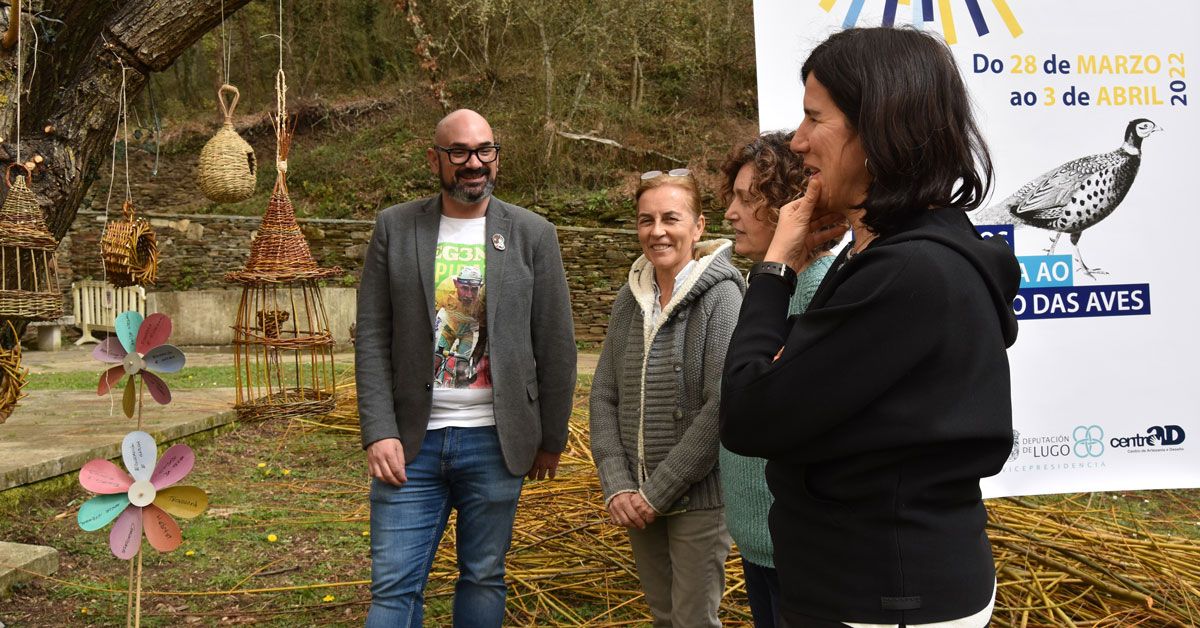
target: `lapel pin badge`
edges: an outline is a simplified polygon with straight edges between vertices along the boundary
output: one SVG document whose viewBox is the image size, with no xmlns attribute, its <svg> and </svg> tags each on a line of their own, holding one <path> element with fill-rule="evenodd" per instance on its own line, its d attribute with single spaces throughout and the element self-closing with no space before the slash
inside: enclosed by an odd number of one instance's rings
<svg viewBox="0 0 1200 628">
<path fill-rule="evenodd" d="M 505 239 L 503 235 L 496 233 L 498 234 L 493 234 L 491 239 L 493 245 L 496 250 L 503 251 L 506 249 Z"/>
</svg>

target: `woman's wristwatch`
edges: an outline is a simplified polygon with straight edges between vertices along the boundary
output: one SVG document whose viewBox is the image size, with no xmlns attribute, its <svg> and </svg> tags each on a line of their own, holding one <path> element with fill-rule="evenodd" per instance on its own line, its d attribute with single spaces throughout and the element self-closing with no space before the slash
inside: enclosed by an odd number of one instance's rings
<svg viewBox="0 0 1200 628">
<path fill-rule="evenodd" d="M 794 291 L 797 283 L 797 273 L 785 264 L 777 262 L 769 262 L 763 261 L 753 264 L 749 272 L 748 279 L 753 280 L 755 276 L 762 274 L 778 277 L 788 285 L 790 291 Z"/>
</svg>

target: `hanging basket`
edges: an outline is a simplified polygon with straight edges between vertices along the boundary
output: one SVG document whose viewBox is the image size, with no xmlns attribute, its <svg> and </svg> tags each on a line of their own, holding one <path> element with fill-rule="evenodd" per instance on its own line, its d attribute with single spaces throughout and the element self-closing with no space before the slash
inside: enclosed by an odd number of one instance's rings
<svg viewBox="0 0 1200 628">
<path fill-rule="evenodd" d="M 22 164 L 11 164 L 4 177 L 10 189 L 0 209 L 0 318 L 15 318 L 33 320 L 50 320 L 60 318 L 63 308 L 63 296 L 59 289 L 55 251 L 58 243 L 46 227 L 42 211 L 26 182 L 28 171 Z M 13 169 L 24 171 L 12 182 Z"/>
<path fill-rule="evenodd" d="M 124 219 L 107 221 L 101 243 L 101 251 L 107 280 L 116 287 L 125 287 L 137 285 L 152 286 L 156 280 L 158 261 L 158 253 L 156 236 L 148 220 L 136 217 L 136 212 L 131 202 L 126 201 L 123 207 Z"/>
<path fill-rule="evenodd" d="M 0 348 L 0 424 L 4 423 L 14 410 L 19 400 L 25 396 L 23 388 L 28 378 L 28 370 L 21 367 L 21 345 L 14 326 L 11 321 L 7 321 L 9 332 L 14 340 L 14 346 L 10 349 Z"/>
<path fill-rule="evenodd" d="M 233 128 L 232 117 L 239 99 L 239 93 L 236 87 L 226 84 L 218 90 L 218 100 L 224 115 L 224 124 L 201 150 L 197 174 L 199 185 L 204 195 L 210 200 L 222 203 L 230 203 L 244 200 L 253 195 L 256 185 L 257 164 L 253 148 Z M 226 105 L 225 97 L 227 93 L 232 95 L 230 104 Z"/>
</svg>

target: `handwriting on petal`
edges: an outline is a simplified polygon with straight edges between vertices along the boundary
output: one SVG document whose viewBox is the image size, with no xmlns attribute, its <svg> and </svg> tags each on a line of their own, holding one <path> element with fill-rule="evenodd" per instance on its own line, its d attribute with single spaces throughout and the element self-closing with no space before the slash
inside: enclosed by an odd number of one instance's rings
<svg viewBox="0 0 1200 628">
<path fill-rule="evenodd" d="M 188 519 L 198 516 L 208 507 L 208 496 L 203 490 L 193 486 L 172 486 L 158 493 L 153 503 L 172 515 Z"/>
<path fill-rule="evenodd" d="M 186 359 L 182 351 L 172 345 L 164 344 L 151 349 L 145 356 L 145 363 L 147 368 L 156 372 L 163 373 L 175 373 L 182 369 L 185 365 Z"/>
<path fill-rule="evenodd" d="M 160 378 L 152 373 L 146 371 L 141 373 L 144 382 L 152 397 L 160 404 L 167 404 L 171 402 L 172 396 L 168 385 Z"/>
<path fill-rule="evenodd" d="M 123 510 L 129 506 L 129 502 L 126 493 L 116 493 L 118 494 L 99 495 L 90 499 L 82 504 L 77 516 L 77 520 L 81 528 L 86 531 L 95 531 L 105 526 L 119 515 Z"/>
<path fill-rule="evenodd" d="M 127 311 L 117 315 L 114 326 L 121 344 L 127 353 L 135 351 L 138 332 L 143 319 L 142 315 L 135 311 Z"/>
<path fill-rule="evenodd" d="M 102 459 L 95 459 L 88 462 L 81 468 L 79 476 L 80 484 L 89 491 L 100 494 L 115 494 L 127 491 L 132 482 L 130 476 L 110 461 Z"/>
<path fill-rule="evenodd" d="M 115 556 L 121 559 L 128 560 L 134 557 L 140 548 L 142 535 L 142 508 L 130 507 L 122 511 L 112 529 L 109 538 L 111 550 Z"/>
<path fill-rule="evenodd" d="M 178 482 L 192 470 L 195 460 L 194 451 L 186 444 L 176 444 L 166 450 L 157 464 L 150 480 L 156 489 L 162 489 Z"/>
<path fill-rule="evenodd" d="M 143 524 L 146 536 L 151 546 L 160 552 L 169 552 L 179 547 L 182 541 L 180 527 L 167 512 L 152 504 L 143 509 Z"/>
<path fill-rule="evenodd" d="M 136 342 L 136 351 L 144 355 L 152 349 L 166 342 L 172 332 L 172 323 L 169 317 L 161 313 L 154 313 L 147 317 L 142 323 L 138 332 Z"/>
<path fill-rule="evenodd" d="M 132 431 L 125 436 L 122 443 L 122 450 L 123 460 L 126 468 L 135 480 L 150 480 L 155 465 L 156 453 L 156 443 L 151 435 L 143 431 Z"/>
<path fill-rule="evenodd" d="M 93 358 L 102 362 L 114 364 L 121 362 L 128 353 L 120 343 L 120 340 L 114 336 L 110 336 L 103 341 L 93 350 L 92 354 Z"/>
</svg>

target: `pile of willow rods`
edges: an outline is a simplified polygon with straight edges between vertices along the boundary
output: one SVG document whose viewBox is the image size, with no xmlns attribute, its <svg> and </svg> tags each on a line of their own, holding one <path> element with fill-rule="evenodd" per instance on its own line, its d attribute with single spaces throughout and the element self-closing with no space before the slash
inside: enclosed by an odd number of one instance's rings
<svg viewBox="0 0 1200 628">
<path fill-rule="evenodd" d="M 1004 627 L 1194 626 L 1200 624 L 1200 541 L 1149 529 L 1135 514 L 1118 508 L 1097 493 L 1043 498 L 1008 498 L 988 501 L 988 531 L 996 561 L 998 584 L 993 625 Z M 507 625 L 635 625 L 650 622 L 649 610 L 643 600 L 625 530 L 609 522 L 588 444 L 586 398 L 581 390 L 571 419 L 569 444 L 556 481 L 527 483 L 522 495 L 507 563 L 510 587 Z M 456 568 L 452 551 L 439 552 L 430 578 L 428 620 L 432 625 L 449 621 Z M 726 625 L 748 625 L 750 621 L 742 572 L 735 548 L 728 562 L 721 616 Z M 337 387 L 338 408 L 315 426 L 356 434 L 358 423 L 353 380 Z M 1181 500 L 1177 505 L 1200 523 L 1200 513 Z M 453 521 L 443 541 L 444 549 L 454 548 Z"/>
</svg>

